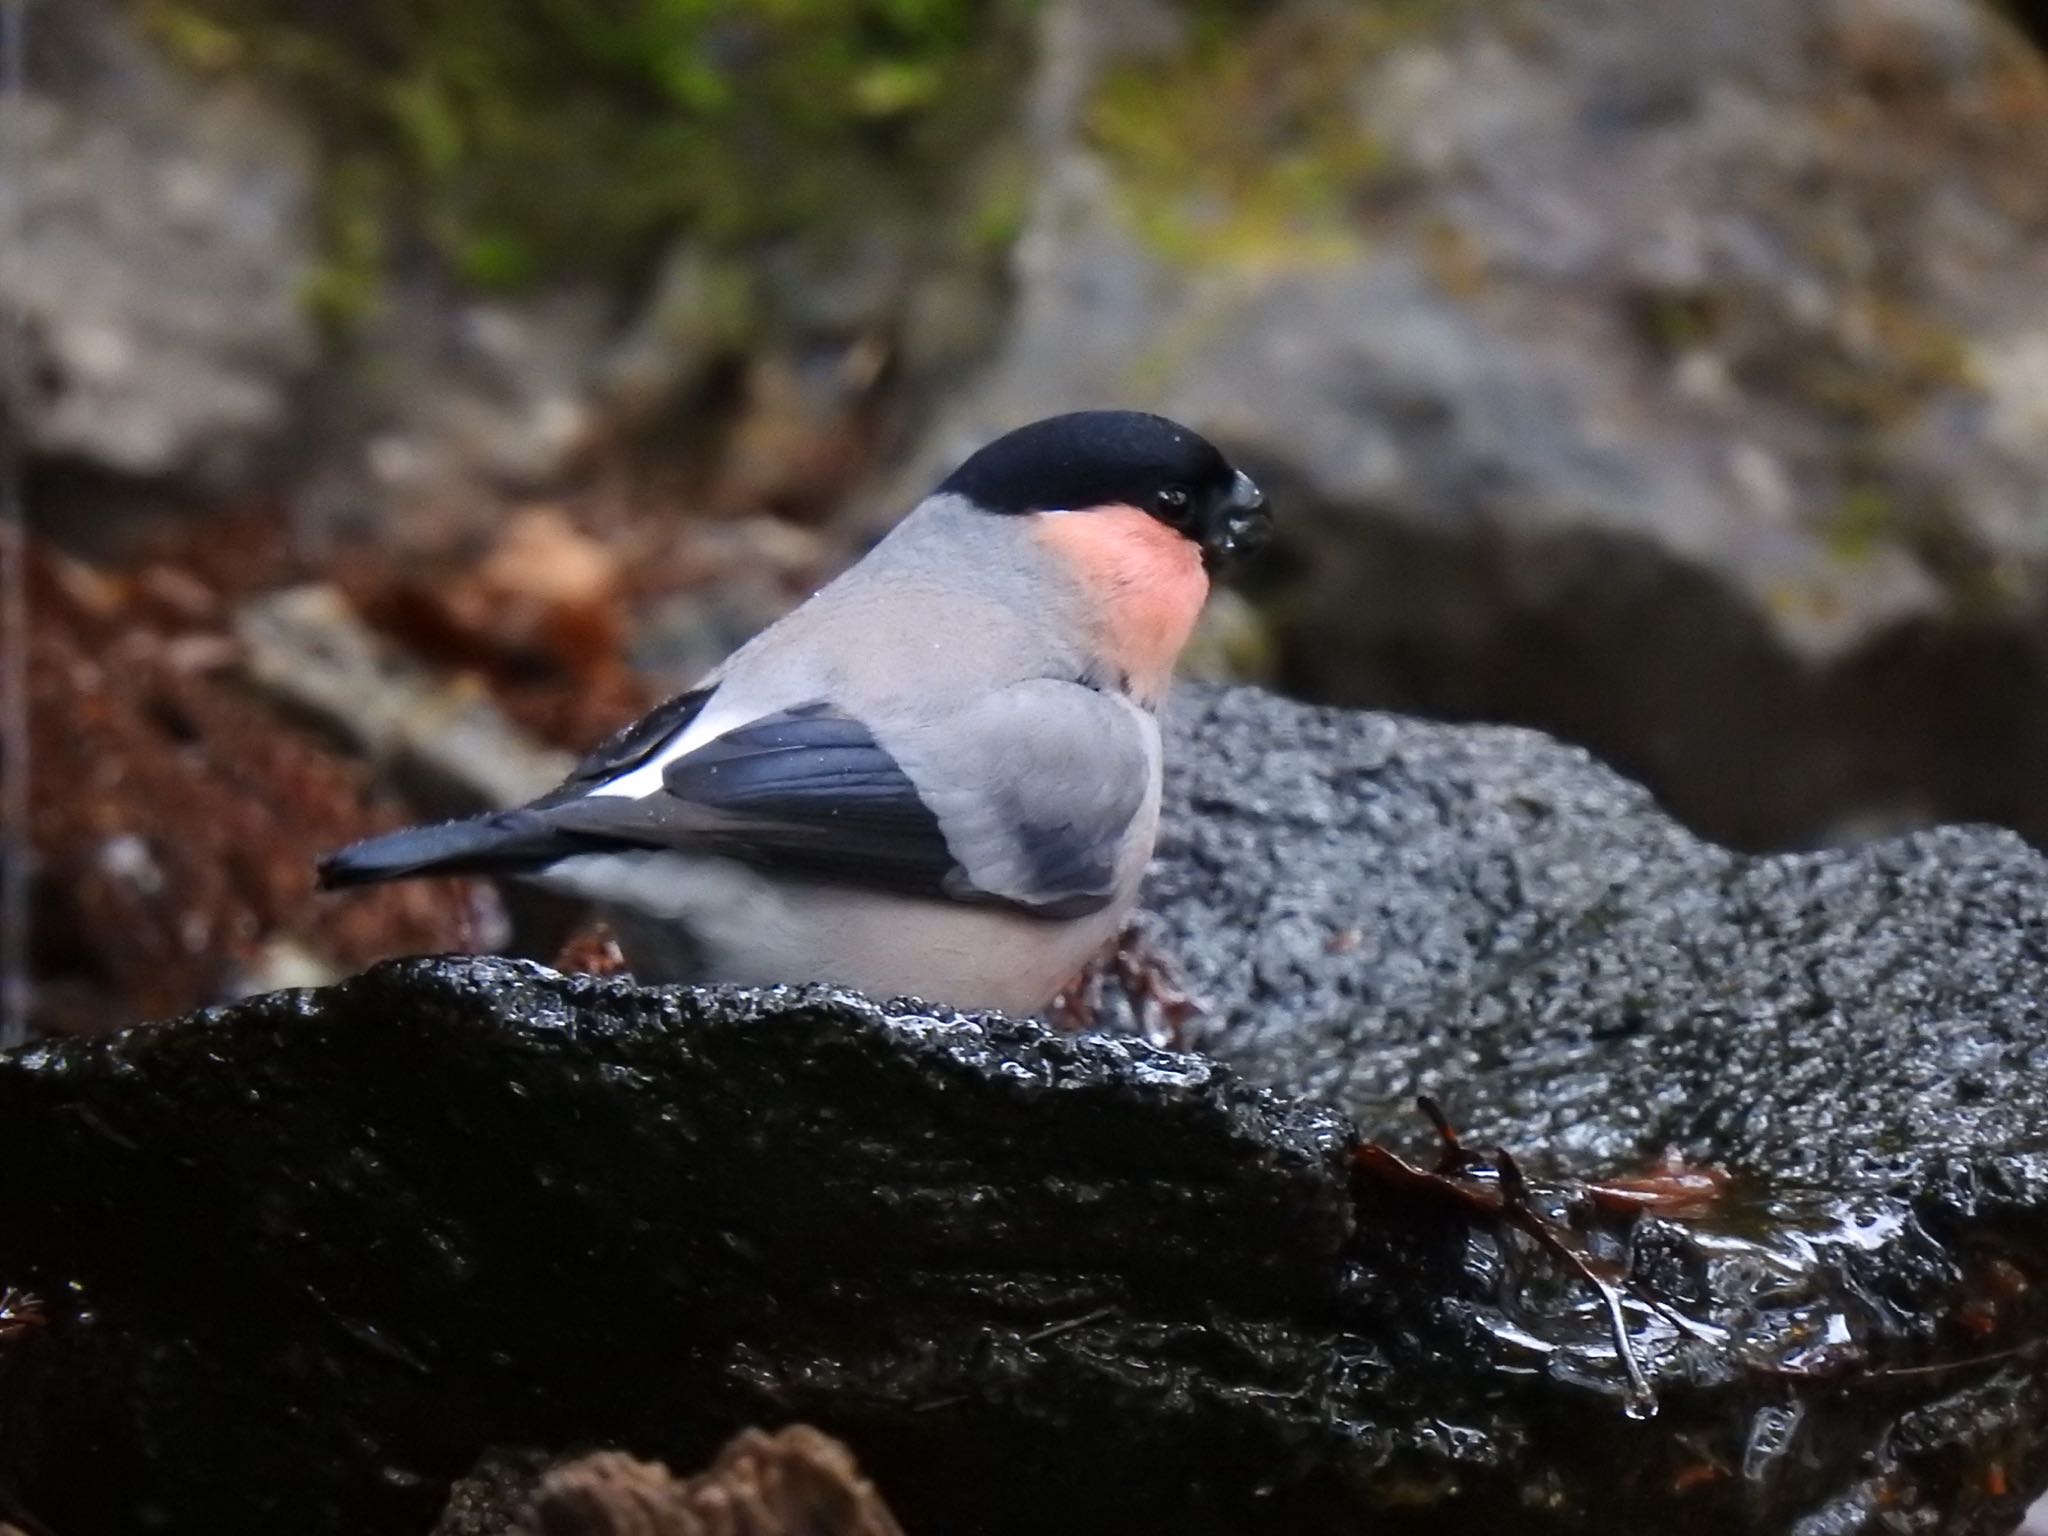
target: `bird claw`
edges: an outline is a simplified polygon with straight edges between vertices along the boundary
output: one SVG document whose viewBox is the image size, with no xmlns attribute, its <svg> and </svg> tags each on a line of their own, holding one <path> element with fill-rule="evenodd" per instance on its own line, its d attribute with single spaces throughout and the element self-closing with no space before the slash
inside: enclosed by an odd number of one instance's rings
<svg viewBox="0 0 2048 1536">
<path fill-rule="evenodd" d="M 1056 994 L 1045 1009 L 1045 1020 L 1050 1027 L 1059 1033 L 1074 1034 L 1085 1032 L 1093 1027 L 1099 1007 L 1097 992 L 1100 978 L 1094 961 Z"/>
<path fill-rule="evenodd" d="M 552 968 L 566 974 L 580 973 L 603 977 L 631 974 L 616 937 L 608 925 L 597 921 L 571 934 L 558 950 L 552 961 Z"/>
<path fill-rule="evenodd" d="M 1057 994 L 1047 1009 L 1047 1020 L 1054 1028 L 1070 1034 L 1107 1026 L 1112 1006 L 1106 989 L 1113 982 L 1139 1033 L 1150 1043 L 1168 1049 L 1185 1049 L 1187 1027 L 1209 1011 L 1181 980 L 1176 966 L 1147 936 L 1140 923 L 1129 922 L 1077 978 Z"/>
</svg>

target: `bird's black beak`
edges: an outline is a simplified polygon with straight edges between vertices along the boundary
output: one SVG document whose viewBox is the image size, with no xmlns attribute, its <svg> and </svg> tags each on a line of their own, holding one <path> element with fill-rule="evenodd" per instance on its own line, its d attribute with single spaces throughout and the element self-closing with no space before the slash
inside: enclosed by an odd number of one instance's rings
<svg viewBox="0 0 2048 1536">
<path fill-rule="evenodd" d="M 1263 495 L 1255 483 L 1241 471 L 1237 471 L 1229 494 L 1214 509 L 1201 543 L 1205 565 L 1213 572 L 1239 564 L 1267 543 L 1272 533 L 1272 519 Z"/>
</svg>

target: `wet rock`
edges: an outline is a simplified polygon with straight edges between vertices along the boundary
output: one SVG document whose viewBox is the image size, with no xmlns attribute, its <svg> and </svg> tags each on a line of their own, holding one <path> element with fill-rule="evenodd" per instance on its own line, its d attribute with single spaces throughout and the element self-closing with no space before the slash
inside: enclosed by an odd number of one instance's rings
<svg viewBox="0 0 2048 1536">
<path fill-rule="evenodd" d="M 0 1060 L 0 1165 L 34 1174 L 0 1181 L 0 1283 L 37 1293 L 42 1319 L 0 1352 L 1 1471 L 36 1516 L 67 1533 L 159 1528 L 422 1529 L 485 1447 L 618 1448 L 693 1467 L 740 1426 L 803 1419 L 845 1439 L 911 1530 L 1185 1532 L 1934 1530 L 2004 1536 L 2048 1479 L 2048 1379 L 2037 1346 L 2048 1266 L 2048 1164 L 2041 1152 L 2048 864 L 2007 833 L 1954 829 L 1855 852 L 1754 860 L 1701 843 L 1585 755 L 1527 732 L 1433 726 L 1195 690 L 1176 706 L 1173 799 L 1154 894 L 1158 925 L 1213 1006 L 1196 1055 L 816 991 L 650 991 L 504 961 L 398 962 L 346 983 Z M 1396 1154 L 1427 1170 L 1414 1092 L 1434 1093 L 1484 1154 L 1457 1179 L 1389 1175 Z M 1591 1276 L 1616 1276 L 1625 1352 Z"/>
<path fill-rule="evenodd" d="M 31 453 L 114 476 L 171 479 L 218 488 L 245 483 L 260 472 L 290 417 L 291 393 L 316 362 L 315 337 L 299 299 L 315 258 L 312 150 L 296 126 L 247 91 L 186 81 L 159 61 L 122 8 L 80 0 L 39 8 L 25 30 L 31 47 L 25 98 L 13 108 L 11 161 L 21 175 L 20 228 L 7 231 L 10 258 L 0 270 L 0 309 L 20 317 L 29 354 L 17 377 L 28 395 L 0 409 L 23 420 Z"/>
<path fill-rule="evenodd" d="M 1270 483 L 1294 563 L 1273 575 L 1290 687 L 1319 698 L 1531 723 L 1592 744 L 1650 781 L 1691 823 L 1742 845 L 1779 845 L 1943 816 L 1986 817 L 2048 836 L 2034 787 L 2048 768 L 2048 673 L 2038 640 L 2048 561 L 2035 508 L 2047 493 L 2048 71 L 2002 20 L 1967 0 L 1845 5 L 1832 0 L 1414 6 L 1397 16 L 1305 1 L 1247 11 L 1226 45 L 1153 4 L 1054 7 L 1039 87 L 1032 213 L 1015 253 L 1016 300 L 1002 344 L 977 385 L 959 391 L 905 476 L 913 486 L 1000 427 L 1082 403 L 1144 404 L 1209 428 Z"/>
<path fill-rule="evenodd" d="M 143 1499 L 187 1522 L 289 1520 L 299 1529 L 421 1526 L 481 1445 L 618 1441 L 688 1466 L 736 1426 L 814 1403 L 881 1406 L 901 1439 L 864 1436 L 858 1448 L 877 1474 L 959 1440 L 941 1506 L 1001 1464 L 1046 1466 L 1077 1422 L 1127 1400 L 1097 1358 L 1126 1285 L 1181 1294 L 1180 1318 L 1159 1312 L 1149 1400 L 1219 1346 L 1202 1320 L 1252 1302 L 1241 1347 L 1264 1359 L 1267 1300 L 1329 1292 L 1333 1256 L 1350 1222 L 1336 1117 L 1274 1103 L 1194 1062 L 1115 1043 L 1059 1040 L 1032 1025 L 891 1015 L 845 996 L 646 993 L 501 962 L 394 964 L 348 984 L 123 1037 L 93 1060 L 52 1049 L 6 1064 L 5 1153 L 34 1128 L 93 1125 L 56 1187 L 0 1214 L 0 1241 L 57 1308 L 92 1292 L 90 1322 L 69 1308 L 8 1360 L 10 1402 L 30 1405 L 43 1436 L 32 1465 L 10 1467 L 31 1504 L 77 1530 L 130 1528 Z M 147 1239 L 163 1267 L 63 1243 L 49 1222 L 88 1196 L 72 1175 L 107 1188 L 160 1175 L 207 1206 Z M 1094 1125 L 1095 1110 L 1133 1095 L 1155 1106 L 1157 1134 L 1127 1141 Z M 1095 1252 L 1125 1217 L 1150 1227 L 1141 1275 L 1103 1267 Z M 1009 1440 L 975 1380 L 1034 1399 Z M 179 1066 L 186 1111 L 174 1109 L 136 1053 Z M 141 1092 L 121 1104 L 70 1085 L 109 1069 Z M 1029 1384 L 1051 1358 L 1062 1359 L 1066 1407 Z M 983 1160 L 1014 1168 L 972 1194 L 956 1181 Z M 900 1135 L 918 1149 L 894 1172 L 872 1160 Z M 223 1293 L 206 1254 L 231 1258 L 241 1277 Z M 382 1215 L 395 1202 L 411 1214 L 389 1231 Z M 91 1477 L 63 1454 L 92 1450 Z M 233 1403 L 269 1404 L 246 1424 Z M 1016 1158 L 1035 1139 L 1052 1161 Z"/>
<path fill-rule="evenodd" d="M 1168 819 L 1147 903 L 1196 991 L 1218 999 L 1203 1047 L 1260 1080 L 1318 1096 L 1379 1130 L 1401 1124 L 1416 1094 L 1483 1103 L 1487 1136 L 1582 1171 L 1612 1171 L 1664 1150 L 1824 1188 L 1870 1178 L 1881 1162 L 1902 1177 L 1968 1144 L 2024 1144 L 2030 1108 L 2005 1075 L 2045 1058 L 2048 1024 L 2035 983 L 2048 925 L 2038 914 L 2048 865 L 2011 832 L 1952 826 L 1854 850 L 1757 857 L 1728 852 L 1679 828 L 1642 789 L 1533 731 L 1426 725 L 1386 716 L 1277 706 L 1256 691 L 1189 691 L 1178 704 L 1172 795 L 1189 813 Z M 1887 1059 L 1859 1059 L 1882 1041 Z"/>
<path fill-rule="evenodd" d="M 1651 1378 L 1698 1387 L 1726 1368 L 1749 1377 L 1752 1417 L 1739 1437 L 1693 1439 L 1699 1462 L 1665 1468 L 1676 1510 L 1722 1478 L 1741 1485 L 1748 1530 L 2009 1529 L 2036 1484 L 2012 1476 L 2013 1434 L 2041 1409 L 2035 1325 L 2025 1320 L 2044 1260 L 2040 1214 L 2048 1180 L 2029 1083 L 2048 1061 L 2048 1019 L 2040 1003 L 2047 863 L 2011 832 L 1950 827 L 1856 850 L 1754 858 L 1704 843 L 1672 822 L 1645 791 L 1532 731 L 1437 726 L 1333 710 L 1284 710 L 1242 690 L 1185 696 L 1178 709 L 1174 801 L 1150 898 L 1157 926 L 1213 1009 L 1196 1042 L 1247 1076 L 1341 1106 L 1362 1125 L 1418 1154 L 1428 1129 L 1406 1111 L 1419 1093 L 1437 1097 L 1475 1138 L 1501 1142 L 1553 1177 L 1611 1179 L 1669 1162 L 1729 1175 L 1706 1215 L 1646 1221 L 1629 1249 L 1634 1273 L 1698 1298 L 1749 1293 L 1761 1307 L 1716 1314 L 1735 1327 L 1716 1366 L 1695 1340 L 1651 1365 Z M 1867 1454 L 1863 1473 L 1824 1495 L 1796 1466 L 1828 1434 L 1803 1390 L 1836 1373 Z M 1934 1402 L 1871 1414 L 1905 1380 L 1947 1380 Z M 1540 1345 L 1519 1367 L 1567 1381 L 1577 1372 Z M 1804 1502 L 1812 1525 L 1758 1512 L 1779 1494 Z M 1482 1248 L 1465 1256 L 1467 1277 L 1486 1275 L 1496 1256 Z M 1939 1496 L 1922 1480 L 1938 1465 L 1959 1481 Z M 1769 1363 L 1751 1351 L 1767 1337 L 1785 1352 Z"/>
</svg>

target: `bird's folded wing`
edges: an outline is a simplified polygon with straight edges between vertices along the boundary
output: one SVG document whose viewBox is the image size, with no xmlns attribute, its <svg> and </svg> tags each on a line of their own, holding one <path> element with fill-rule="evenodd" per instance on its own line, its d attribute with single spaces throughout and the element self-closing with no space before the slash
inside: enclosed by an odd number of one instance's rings
<svg viewBox="0 0 2048 1536">
<path fill-rule="evenodd" d="M 1040 681 L 1000 690 L 955 717 L 894 733 L 893 753 L 861 721 L 823 702 L 774 713 L 726 732 L 664 766 L 660 789 L 635 797 L 593 791 L 546 806 L 549 824 L 585 844 L 716 853 L 783 873 L 917 896 L 1007 904 L 1053 918 L 1097 911 L 1114 897 L 1120 851 L 1146 798 L 1151 762 L 1136 712 L 1076 684 Z"/>
<path fill-rule="evenodd" d="M 658 751 L 681 735 L 701 712 L 715 691 L 715 684 L 676 696 L 613 735 L 576 766 L 562 784 L 537 803 L 547 805 L 575 798 L 648 762 Z"/>
</svg>

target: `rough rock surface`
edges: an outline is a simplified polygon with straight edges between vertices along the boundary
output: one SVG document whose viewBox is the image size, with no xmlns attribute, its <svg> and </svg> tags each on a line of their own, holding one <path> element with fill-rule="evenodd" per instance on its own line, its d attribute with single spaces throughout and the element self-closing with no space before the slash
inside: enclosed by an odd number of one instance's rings
<svg viewBox="0 0 2048 1536">
<path fill-rule="evenodd" d="M 2048 863 L 2009 831 L 1938 828 L 1856 850 L 1751 857 L 1700 841 L 1660 812 L 1647 792 L 1533 731 L 1418 725 L 1392 716 L 1281 707 L 1254 691 L 1190 691 L 1180 706 L 1174 794 L 1185 812 L 1169 819 L 1148 900 L 1198 993 L 1219 1000 L 1199 1043 L 1254 1078 L 1332 1102 L 1378 1133 L 1397 1126 L 1416 1093 L 1431 1093 L 1493 1138 L 1582 1171 L 1614 1170 L 1668 1147 L 1751 1174 L 1826 1188 L 1947 1157 L 1947 1147 L 2048 1145 L 2037 1107 L 2013 1087 L 2048 1058 L 2048 1011 L 2039 968 L 2048 957 Z M 1805 1095 L 1841 1095 L 1823 1111 Z"/>
<path fill-rule="evenodd" d="M 21 317 L 29 355 L 9 379 L 28 387 L 26 401 L 0 400 L 0 413 L 24 418 L 32 454 L 111 475 L 232 486 L 255 474 L 288 423 L 293 393 L 316 361 L 315 335 L 300 296 L 316 256 L 311 145 L 293 123 L 246 92 L 179 78 L 137 36 L 130 16 L 100 0 L 37 7 L 29 26 L 28 87 L 9 144 L 22 176 L 7 262 L 0 264 L 0 310 Z"/>
<path fill-rule="evenodd" d="M 0 1060 L 0 1284 L 36 1291 L 43 1318 L 0 1344 L 0 1489 L 59 1531 L 425 1529 L 454 1481 L 491 1445 L 566 1451 L 604 1442 L 694 1466 L 738 1426 L 803 1419 L 846 1439 L 911 1531 L 1564 1531 L 2007 1532 L 2048 1480 L 2042 1286 L 2048 1274 L 2048 1020 L 2048 865 L 2008 833 L 1950 830 L 1858 852 L 1748 860 L 1699 843 L 1587 756 L 1526 732 L 1440 727 L 1198 691 L 1178 707 L 1174 809 L 1155 892 L 1160 924 L 1214 1005 L 1202 1057 L 816 992 L 648 992 L 501 961 L 395 963 L 349 983 Z M 1555 1255 L 1471 1209 L 1506 1187 L 1503 1165 L 1456 1188 L 1360 1168 L 1354 1127 L 1415 1153 L 1414 1091 L 1435 1091 L 1476 1144 L 1507 1142 L 1539 1179 L 1532 1206 L 1631 1278 L 1620 1306 L 1658 1412 L 1643 1418 L 1595 1291 Z M 1624 1177 L 1666 1148 L 1727 1178 L 1632 1216 L 1581 1181 Z"/>
<path fill-rule="evenodd" d="M 1081 403 L 1143 403 L 1213 430 L 1277 492 L 1297 567 L 1275 583 L 1291 686 L 1315 698 L 1536 724 L 1595 746 L 1653 783 L 1691 824 L 1748 847 L 1941 817 L 1982 817 L 2048 836 L 2035 788 L 2048 768 L 2048 682 L 2036 622 L 2048 587 L 2048 414 L 2048 72 L 2007 24 L 1974 0 L 1535 0 L 1381 8 L 1302 1 L 1241 11 L 1227 50 L 1143 0 L 1058 8 L 1039 89 L 1034 211 L 1016 253 L 1016 303 L 1001 350 L 926 440 L 906 488 L 999 427 Z"/>
</svg>

